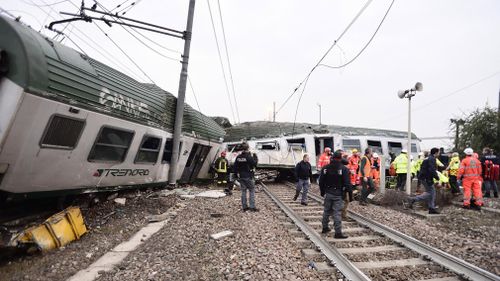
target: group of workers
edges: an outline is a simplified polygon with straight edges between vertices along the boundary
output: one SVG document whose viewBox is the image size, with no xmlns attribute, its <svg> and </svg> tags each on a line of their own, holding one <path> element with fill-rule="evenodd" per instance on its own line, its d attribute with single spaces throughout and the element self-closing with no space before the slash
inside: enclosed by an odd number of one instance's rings
<svg viewBox="0 0 500 281">
<path fill-rule="evenodd" d="M 407 202 L 411 208 L 416 201 L 427 201 L 429 213 L 434 214 L 438 213 L 435 206 L 436 190 L 436 185 L 444 182 L 449 183 L 452 193 L 456 194 L 460 193 L 459 185 L 463 187 L 463 207 L 467 209 L 472 208 L 480 211 L 483 201 L 483 191 L 485 197 L 489 197 L 492 190 L 494 197 L 498 197 L 498 188 L 496 182 L 499 172 L 499 160 L 490 148 L 485 148 L 481 159 L 470 147 L 464 150 L 465 158 L 460 160 L 458 153 L 453 153 L 450 158 L 444 154 L 442 149 L 432 148 L 429 152 L 420 154 L 417 160 L 409 159 L 407 151 L 402 150 L 400 155 L 394 158 L 391 164 L 391 170 L 394 170 L 397 180 L 396 188 L 401 191 L 405 188 L 408 160 L 412 161 L 411 166 L 412 177 L 416 176 L 418 180 L 418 185 L 423 184 L 426 191 L 419 195 L 408 198 Z M 333 238 L 342 239 L 348 238 L 342 232 L 342 219 L 346 219 L 346 213 L 349 202 L 353 201 L 353 189 L 361 183 L 360 205 L 368 205 L 367 198 L 379 186 L 381 164 L 380 157 L 369 148 L 365 149 L 364 155 L 360 156 L 358 150 L 353 148 L 351 155 L 340 149 L 332 153 L 331 149 L 327 147 L 319 158 L 318 163 L 320 192 L 324 199 L 324 208 L 322 222 L 322 233 L 330 232 L 329 224 L 330 216 L 333 216 L 335 234 Z M 234 173 L 240 184 L 242 211 L 259 211 L 255 206 L 255 184 L 254 173 L 258 160 L 256 155 L 250 153 L 248 143 L 243 143 L 241 147 L 243 151 L 235 159 L 233 167 Z M 295 165 L 296 191 L 292 201 L 297 200 L 302 191 L 301 204 L 307 206 L 307 196 L 313 176 L 309 155 L 304 154 L 302 160 Z M 214 163 L 218 184 L 226 186 L 226 193 L 231 194 L 233 184 L 228 182 L 228 170 L 229 164 L 226 158 L 226 152 L 222 152 L 220 157 Z M 449 177 L 439 172 L 444 171 Z M 247 201 L 247 191 L 250 195 Z"/>
</svg>

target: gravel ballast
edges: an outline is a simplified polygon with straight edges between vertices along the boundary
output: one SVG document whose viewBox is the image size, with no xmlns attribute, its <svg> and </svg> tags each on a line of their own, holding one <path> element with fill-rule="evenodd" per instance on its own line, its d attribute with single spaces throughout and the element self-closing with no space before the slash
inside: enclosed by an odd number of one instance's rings
<svg viewBox="0 0 500 281">
<path fill-rule="evenodd" d="M 264 193 L 257 193 L 256 200 L 260 212 L 241 212 L 240 194 L 237 190 L 234 195 L 218 199 L 197 198 L 184 201 L 187 205 L 184 210 L 167 225 L 126 258 L 115 270 L 103 274 L 98 280 L 105 281 L 117 280 L 121 281 L 136 280 L 299 280 L 334 280 L 331 274 L 319 272 L 308 267 L 309 261 L 303 256 L 293 237 L 282 224 L 274 205 Z M 234 234 L 217 240 L 210 238 L 211 234 L 217 233 L 230 229 Z"/>
</svg>

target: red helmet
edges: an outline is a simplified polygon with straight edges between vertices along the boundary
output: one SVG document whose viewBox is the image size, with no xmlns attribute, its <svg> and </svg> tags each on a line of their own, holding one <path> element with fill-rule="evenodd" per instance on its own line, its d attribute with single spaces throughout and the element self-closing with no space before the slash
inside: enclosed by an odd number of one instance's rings
<svg viewBox="0 0 500 281">
<path fill-rule="evenodd" d="M 226 151 L 222 151 L 221 154 L 222 157 L 225 157 L 226 155 Z"/>
</svg>

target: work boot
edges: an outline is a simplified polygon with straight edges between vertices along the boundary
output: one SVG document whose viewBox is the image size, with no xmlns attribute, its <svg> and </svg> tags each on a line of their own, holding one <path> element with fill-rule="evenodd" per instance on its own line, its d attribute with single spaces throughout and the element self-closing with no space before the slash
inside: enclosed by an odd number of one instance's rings
<svg viewBox="0 0 500 281">
<path fill-rule="evenodd" d="M 494 195 L 495 198 L 499 198 L 499 196 L 497 192 L 495 192 Z"/>
<path fill-rule="evenodd" d="M 345 239 L 349 237 L 341 233 L 335 233 L 334 238 L 337 239 Z"/>
<path fill-rule="evenodd" d="M 249 208 L 247 207 L 245 207 L 241 209 L 243 210 L 241 211 L 245 212 L 249 210 Z"/>
<path fill-rule="evenodd" d="M 485 198 L 490 198 L 491 197 L 490 194 L 491 196 L 490 192 L 486 193 L 482 196 Z"/>
<path fill-rule="evenodd" d="M 296 201 L 300 193 L 301 192 L 296 191 L 296 193 L 294 197 L 293 196 L 293 201 Z"/>
<path fill-rule="evenodd" d="M 474 205 L 470 208 L 476 211 L 481 211 L 481 206 L 477 205 Z"/>
<path fill-rule="evenodd" d="M 322 231 L 323 234 L 325 234 L 332 231 L 331 230 L 328 226 L 327 228 L 323 228 Z"/>
<path fill-rule="evenodd" d="M 309 204 L 306 202 L 301 202 L 301 205 L 307 206 Z"/>
<path fill-rule="evenodd" d="M 259 209 L 255 208 L 250 208 L 248 209 L 252 212 L 259 212 Z"/>
<path fill-rule="evenodd" d="M 441 214 L 435 209 L 429 209 L 429 214 Z"/>
<path fill-rule="evenodd" d="M 461 207 L 464 209 L 470 210 L 468 209 L 470 209 L 470 205 L 465 205 Z"/>
</svg>

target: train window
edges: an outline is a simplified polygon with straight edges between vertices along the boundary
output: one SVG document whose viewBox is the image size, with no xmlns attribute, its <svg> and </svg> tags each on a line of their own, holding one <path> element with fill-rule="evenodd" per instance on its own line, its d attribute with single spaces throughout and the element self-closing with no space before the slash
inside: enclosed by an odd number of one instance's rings
<svg viewBox="0 0 500 281">
<path fill-rule="evenodd" d="M 411 152 L 413 153 L 417 153 L 418 152 L 417 149 L 417 145 L 413 143 L 411 145 Z"/>
<path fill-rule="evenodd" d="M 290 151 L 293 150 L 300 150 L 304 152 L 308 152 L 306 150 L 305 139 L 303 138 L 299 138 L 297 139 L 287 139 L 287 143 Z"/>
<path fill-rule="evenodd" d="M 83 129 L 86 121 L 77 119 L 64 117 L 59 115 L 54 115 L 50 120 L 45 131 L 40 144 L 41 147 L 49 148 L 70 149 L 74 149 L 83 131 Z"/>
<path fill-rule="evenodd" d="M 170 163 L 172 157 L 173 139 L 166 139 L 164 150 L 162 158 L 162 163 Z M 179 145 L 179 157 L 180 155 L 180 154 L 182 146 L 182 140 Z"/>
<path fill-rule="evenodd" d="M 347 151 L 346 152 L 351 150 L 356 149 L 359 151 L 361 150 L 361 146 L 360 141 L 359 139 L 343 139 L 342 142 L 343 150 Z"/>
<path fill-rule="evenodd" d="M 273 141 L 274 142 L 264 142 L 258 143 L 256 144 L 256 148 L 260 150 L 279 150 L 279 144 L 277 142 Z"/>
<path fill-rule="evenodd" d="M 135 160 L 135 163 L 149 163 L 153 164 L 157 162 L 158 157 L 161 145 L 161 138 L 149 136 L 144 136 L 140 147 Z"/>
<path fill-rule="evenodd" d="M 402 144 L 398 142 L 388 142 L 389 153 L 392 153 L 397 156 L 398 155 L 401 153 L 402 149 Z"/>
<path fill-rule="evenodd" d="M 381 141 L 379 141 L 367 140 L 368 149 L 369 148 L 371 148 L 374 153 L 382 154 L 382 146 Z"/>
<path fill-rule="evenodd" d="M 243 151 L 242 144 L 240 143 L 236 144 L 231 144 L 227 145 L 227 150 L 230 152 L 238 152 Z"/>
<path fill-rule="evenodd" d="M 123 162 L 127 153 L 133 138 L 135 132 L 128 131 L 107 127 L 103 127 L 89 155 L 88 160 L 91 161 L 119 162 Z"/>
</svg>

